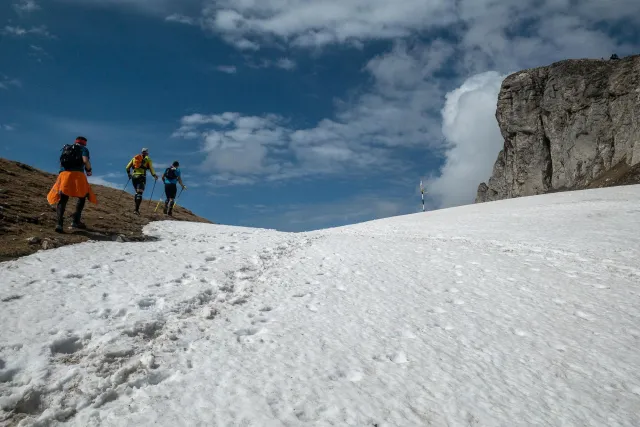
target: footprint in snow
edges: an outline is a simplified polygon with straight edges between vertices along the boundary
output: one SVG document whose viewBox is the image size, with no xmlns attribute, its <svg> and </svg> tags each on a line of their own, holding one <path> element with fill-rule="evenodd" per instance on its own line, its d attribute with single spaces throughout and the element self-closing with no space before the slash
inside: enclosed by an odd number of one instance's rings
<svg viewBox="0 0 640 427">
<path fill-rule="evenodd" d="M 405 353 L 403 351 L 399 351 L 389 356 L 388 355 L 389 360 L 397 364 L 401 364 L 408 363 L 408 360 Z"/>
<path fill-rule="evenodd" d="M 362 372 L 358 371 L 352 371 L 347 375 L 347 379 L 352 382 L 358 382 L 362 380 L 364 376 Z"/>
<path fill-rule="evenodd" d="M 411 339 L 415 339 L 416 337 L 416 336 L 412 331 L 408 330 L 404 330 L 402 333 L 402 337 L 404 338 Z"/>
<path fill-rule="evenodd" d="M 319 311 L 318 310 L 318 307 L 312 304 L 308 304 L 310 305 L 307 305 L 307 307 L 310 311 L 315 312 Z"/>
<path fill-rule="evenodd" d="M 261 310 L 259 311 L 264 312 L 268 312 L 272 310 L 272 307 L 268 306 L 265 306 L 259 309 Z"/>
<path fill-rule="evenodd" d="M 515 328 L 516 329 L 511 329 L 512 333 L 516 335 L 521 337 L 525 337 L 530 336 L 530 333 L 524 330 Z"/>
<path fill-rule="evenodd" d="M 250 341 L 251 341 L 252 336 L 253 336 L 259 333 L 259 329 L 251 327 L 247 328 L 243 328 L 235 331 L 234 333 L 236 336 L 236 340 L 238 343 L 242 343 L 244 338 Z"/>
<path fill-rule="evenodd" d="M 1 302 L 9 302 L 21 299 L 23 296 L 24 295 L 20 295 L 14 294 L 16 295 L 11 295 L 3 298 L 2 297 Z"/>
<path fill-rule="evenodd" d="M 142 298 L 142 299 L 138 301 L 138 306 L 142 309 L 147 309 L 151 307 L 156 303 L 155 299 L 150 297 L 145 297 L 147 298 Z"/>
<path fill-rule="evenodd" d="M 585 320 L 590 321 L 594 320 L 593 319 L 593 316 L 589 314 L 579 310 L 577 310 L 574 314 L 578 317 Z"/>
<path fill-rule="evenodd" d="M 56 340 L 49 345 L 50 349 L 53 354 L 72 354 L 80 350 L 84 347 L 79 337 L 74 335 L 62 338 Z"/>
</svg>

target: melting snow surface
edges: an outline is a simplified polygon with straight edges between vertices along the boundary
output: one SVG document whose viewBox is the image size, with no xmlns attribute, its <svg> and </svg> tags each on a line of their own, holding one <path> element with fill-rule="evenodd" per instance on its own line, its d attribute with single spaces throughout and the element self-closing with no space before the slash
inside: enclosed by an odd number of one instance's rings
<svg viewBox="0 0 640 427">
<path fill-rule="evenodd" d="M 640 426 L 640 185 L 531 197 L 405 216 L 327 230 L 297 234 L 227 226 L 157 221 L 145 229 L 162 240 L 144 243 L 88 243 L 44 252 L 0 265 L 0 425 L 39 426 L 481 426 L 548 425 L 567 426 Z"/>
</svg>

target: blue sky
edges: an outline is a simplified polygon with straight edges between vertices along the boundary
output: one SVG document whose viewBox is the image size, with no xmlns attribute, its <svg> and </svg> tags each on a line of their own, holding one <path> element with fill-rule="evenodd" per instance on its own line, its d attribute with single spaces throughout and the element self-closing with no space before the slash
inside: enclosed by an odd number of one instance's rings
<svg viewBox="0 0 640 427">
<path fill-rule="evenodd" d="M 428 184 L 428 209 L 472 203 L 478 184 L 487 179 L 502 143 L 494 116 L 500 81 L 510 72 L 567 58 L 598 58 L 639 52 L 640 2 L 628 0 L 600 1 L 540 0 L 403 0 L 393 3 L 386 0 L 241 0 L 11 0 L 0 5 L 0 155 L 55 172 L 59 147 L 82 133 L 89 139 L 96 182 L 122 186 L 127 182 L 123 166 L 143 147 L 148 147 L 158 170 L 179 159 L 189 190 L 181 195 L 183 205 L 216 222 L 299 231 L 346 224 L 382 217 L 418 212 L 421 208 L 418 184 L 421 178 Z"/>
</svg>

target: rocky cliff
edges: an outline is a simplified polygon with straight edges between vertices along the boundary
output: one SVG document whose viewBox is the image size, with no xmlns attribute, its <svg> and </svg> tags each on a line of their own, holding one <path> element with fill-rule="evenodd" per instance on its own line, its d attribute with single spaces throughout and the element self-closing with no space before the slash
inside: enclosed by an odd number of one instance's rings
<svg viewBox="0 0 640 427">
<path fill-rule="evenodd" d="M 479 184 L 476 202 L 481 202 L 560 191 L 636 182 L 633 177 L 638 177 L 636 164 L 640 163 L 640 54 L 618 60 L 566 60 L 544 67 L 526 70 L 509 76 L 503 81 L 498 99 L 496 116 L 505 144 L 499 154 L 488 182 Z M 625 173 L 633 174 L 626 178 Z"/>
</svg>

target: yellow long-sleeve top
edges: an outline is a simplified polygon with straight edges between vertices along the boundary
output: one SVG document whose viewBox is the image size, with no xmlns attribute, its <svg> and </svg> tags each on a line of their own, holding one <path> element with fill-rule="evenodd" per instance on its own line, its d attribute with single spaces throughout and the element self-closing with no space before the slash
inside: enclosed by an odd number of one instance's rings
<svg viewBox="0 0 640 427">
<path fill-rule="evenodd" d="M 143 158 L 142 167 L 138 168 L 134 168 L 134 164 L 135 156 L 133 157 L 127 165 L 126 169 L 128 173 L 131 168 L 133 168 L 133 176 L 142 176 L 146 175 L 146 170 L 149 169 L 152 175 L 156 175 L 155 171 L 153 167 L 152 160 L 147 156 Z"/>
</svg>

